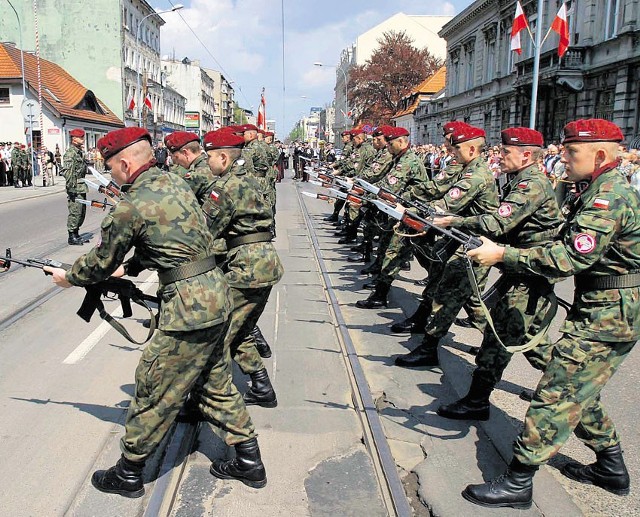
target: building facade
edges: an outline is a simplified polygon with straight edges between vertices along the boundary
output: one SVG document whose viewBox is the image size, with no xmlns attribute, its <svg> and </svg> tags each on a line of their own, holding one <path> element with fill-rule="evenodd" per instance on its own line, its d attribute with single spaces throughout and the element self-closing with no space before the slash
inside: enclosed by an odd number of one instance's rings
<svg viewBox="0 0 640 517">
<path fill-rule="evenodd" d="M 547 142 L 560 141 L 563 126 L 573 119 L 596 117 L 611 120 L 620 126 L 628 140 L 640 134 L 640 11 L 636 0 L 571 0 L 567 2 L 571 47 L 562 59 L 557 54 L 558 36 L 552 31 L 541 48 L 538 97 L 535 119 L 537 129 L 542 132 Z M 534 48 L 527 32 L 521 33 L 523 51 L 521 56 L 510 50 L 510 33 L 515 11 L 515 0 L 477 0 L 445 25 L 439 34 L 447 41 L 447 79 L 445 93 L 419 110 L 419 131 L 430 139 L 441 138 L 441 125 L 448 120 L 462 120 L 484 128 L 490 142 L 498 142 L 500 130 L 510 125 L 529 126 Z M 546 2 L 541 22 L 543 34 L 548 30 L 559 8 L 557 2 Z M 527 0 L 521 2 L 533 33 L 537 26 L 537 1 Z"/>
<path fill-rule="evenodd" d="M 232 124 L 234 119 L 233 109 L 234 103 L 234 90 L 229 82 L 221 72 L 213 69 L 205 69 L 206 73 L 213 79 L 214 83 L 213 95 L 214 97 L 214 125 L 215 129 Z"/>
</svg>

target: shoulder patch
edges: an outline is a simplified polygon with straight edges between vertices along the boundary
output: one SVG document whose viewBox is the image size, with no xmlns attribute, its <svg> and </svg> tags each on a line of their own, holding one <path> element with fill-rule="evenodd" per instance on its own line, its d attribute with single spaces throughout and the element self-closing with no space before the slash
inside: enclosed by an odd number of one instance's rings
<svg viewBox="0 0 640 517">
<path fill-rule="evenodd" d="M 397 177 L 391 175 L 387 177 L 387 180 L 390 185 L 395 185 L 398 181 Z"/>
<path fill-rule="evenodd" d="M 528 181 L 522 181 L 518 183 L 517 187 L 523 189 L 528 187 Z"/>
<path fill-rule="evenodd" d="M 596 198 L 593 203 L 593 207 L 595 208 L 602 209 L 608 209 L 609 207 L 609 200 L 602 199 L 600 198 Z"/>
<path fill-rule="evenodd" d="M 591 252 L 595 249 L 596 245 L 596 241 L 595 237 L 585 233 L 579 233 L 574 239 L 574 247 L 579 253 L 583 254 L 587 254 Z"/>
<path fill-rule="evenodd" d="M 473 173 L 471 172 L 466 172 L 464 175 L 465 178 L 469 178 L 473 176 Z"/>
<path fill-rule="evenodd" d="M 512 207 L 511 205 L 507 203 L 502 203 L 504 204 L 501 204 L 498 210 L 498 214 L 502 217 L 509 217 L 512 213 Z"/>
<path fill-rule="evenodd" d="M 212 201 L 217 203 L 220 197 L 220 193 L 214 190 L 212 190 L 209 195 L 209 197 Z"/>
<path fill-rule="evenodd" d="M 455 187 L 451 189 L 448 194 L 451 199 L 458 199 L 461 195 L 461 190 L 457 187 Z"/>
</svg>

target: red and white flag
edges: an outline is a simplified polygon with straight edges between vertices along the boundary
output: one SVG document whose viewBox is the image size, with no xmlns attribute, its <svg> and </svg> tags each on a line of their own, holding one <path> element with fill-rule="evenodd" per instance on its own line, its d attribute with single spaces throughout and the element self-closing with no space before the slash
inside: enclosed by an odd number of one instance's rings
<svg viewBox="0 0 640 517">
<path fill-rule="evenodd" d="M 266 121 L 266 102 L 264 94 L 264 88 L 262 89 L 260 105 L 258 109 L 257 124 L 258 129 L 267 130 Z"/>
<path fill-rule="evenodd" d="M 149 111 L 153 111 L 153 108 L 151 100 L 149 96 L 147 95 L 144 100 L 144 104 L 148 109 Z"/>
<path fill-rule="evenodd" d="M 569 26 L 567 18 L 567 13 L 566 4 L 563 3 L 551 25 L 551 30 L 555 31 L 559 35 L 560 39 L 559 38 L 558 53 L 559 57 L 563 57 L 567 50 L 569 45 Z"/>
<path fill-rule="evenodd" d="M 526 18 L 522 7 L 520 1 L 517 1 L 516 8 L 515 16 L 512 27 L 511 36 L 511 42 L 510 49 L 518 53 L 518 54 L 522 54 L 522 49 L 520 32 L 523 30 L 528 28 L 528 23 Z"/>
<path fill-rule="evenodd" d="M 128 100 L 127 105 L 127 109 L 129 110 L 133 110 L 135 107 L 135 101 L 133 95 L 131 95 Z"/>
</svg>

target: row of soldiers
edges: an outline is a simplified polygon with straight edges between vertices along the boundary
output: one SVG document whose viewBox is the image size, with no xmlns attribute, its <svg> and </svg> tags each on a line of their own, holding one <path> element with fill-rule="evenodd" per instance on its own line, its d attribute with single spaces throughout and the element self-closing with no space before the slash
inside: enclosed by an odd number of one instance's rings
<svg viewBox="0 0 640 517">
<path fill-rule="evenodd" d="M 4 176 L 0 182 L 0 185 L 12 185 L 17 188 L 32 186 L 33 176 L 33 154 L 31 151 L 31 146 L 27 146 L 16 141 L 9 152 L 4 145 L 0 146 L 0 153 L 4 154 L 5 152 L 10 153 L 10 160 L 4 160 L 5 167 Z"/>
<path fill-rule="evenodd" d="M 276 407 L 277 399 L 262 359 L 272 354 L 267 342 L 259 347 L 252 335 L 272 288 L 283 276 L 283 268 L 272 241 L 275 209 L 274 158 L 266 144 L 258 142 L 255 125 L 234 126 L 205 134 L 202 143 L 195 133 L 174 132 L 164 140 L 176 167 L 169 173 L 156 166 L 150 134 L 143 128 L 132 127 L 112 131 L 98 141 L 98 146 L 113 180 L 121 187 L 121 194 L 101 225 L 101 240 L 92 250 L 78 258 L 69 270 L 46 268 L 57 285 L 64 287 L 92 285 L 111 276 L 136 276 L 145 268 L 158 271 L 160 304 L 156 331 L 143 352 L 135 373 L 136 392 L 128 410 L 119 461 L 111 469 L 95 471 L 91 483 L 101 491 L 133 498 L 144 495 L 143 470 L 146 462 L 177 418 L 187 421 L 207 421 L 236 454 L 232 460 L 214 460 L 209 471 L 218 478 L 239 480 L 251 487 L 262 488 L 268 482 L 254 427 L 246 406 Z M 231 380 L 231 359 L 251 378 L 251 387 L 243 398 Z M 133 256 L 124 259 L 133 248 Z"/>
<path fill-rule="evenodd" d="M 571 121 L 564 129 L 564 164 L 569 180 L 575 183 L 577 193 L 563 217 L 548 179 L 537 165 L 544 145 L 543 136 L 535 130 L 519 127 L 502 130 L 501 171 L 508 179 L 501 193 L 482 153 L 486 143 L 484 130 L 456 120 L 444 125 L 444 143 L 455 159 L 432 180 L 427 176 L 423 162 L 410 148 L 408 130 L 383 125 L 374 131 L 371 146 L 362 129 L 342 133 L 347 158 L 332 165 L 335 175 L 373 183 L 379 196 L 392 203 L 389 213 L 397 213 L 404 225 L 356 195 L 345 207 L 343 243 L 353 242 L 362 224 L 363 241 L 356 249 L 368 260 L 376 233 L 379 241 L 376 260 L 360 273 L 374 276 L 364 287 L 374 291 L 355 305 L 366 310 L 387 307 L 389 290 L 403 263 L 413 255 L 429 274 L 416 313 L 391 327 L 391 332 L 425 334 L 421 344 L 410 353 L 394 358 L 397 367 L 437 367 L 439 344 L 463 307 L 484 334 L 468 394 L 456 402 L 441 405 L 436 412 L 445 419 L 488 420 L 490 413 L 490 396 L 514 353 L 523 352 L 533 367 L 543 372 L 528 409 L 524 429 L 515 442 L 513 458 L 505 475 L 487 483 L 468 486 L 461 495 L 480 506 L 526 508 L 532 506 L 532 480 L 537 469 L 555 455 L 573 433 L 596 453 L 596 462 L 585 466 L 571 461 L 561 471 L 573 480 L 601 487 L 617 495 L 627 495 L 630 482 L 617 432 L 600 399 L 601 390 L 632 349 L 640 335 L 640 196 L 618 172 L 617 150 L 624 136 L 616 125 L 603 119 Z M 552 344 L 545 336 L 558 306 L 553 284 L 571 275 L 575 278 L 576 294 L 558 341 Z M 486 301 L 481 297 L 491 266 L 500 263 L 501 275 Z M 336 221 L 342 204 L 326 220 Z M 472 235 L 482 235 L 480 243 Z"/>
</svg>

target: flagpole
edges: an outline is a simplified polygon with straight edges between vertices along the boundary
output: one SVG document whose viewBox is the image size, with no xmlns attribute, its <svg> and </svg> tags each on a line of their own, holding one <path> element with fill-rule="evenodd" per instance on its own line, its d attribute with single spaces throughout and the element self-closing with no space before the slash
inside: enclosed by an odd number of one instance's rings
<svg viewBox="0 0 640 517">
<path fill-rule="evenodd" d="M 544 3 L 544 0 L 538 0 L 537 20 L 536 33 L 536 37 L 534 45 L 535 49 L 532 85 L 531 106 L 530 115 L 529 128 L 535 129 L 536 122 L 536 118 L 539 76 L 539 68 L 541 51 L 542 25 L 542 19 Z"/>
</svg>

